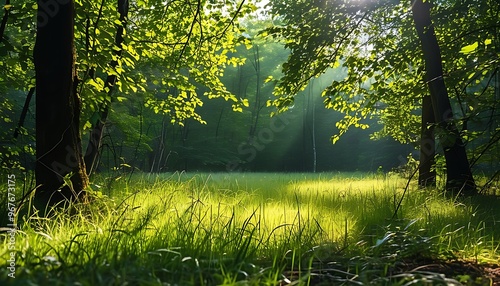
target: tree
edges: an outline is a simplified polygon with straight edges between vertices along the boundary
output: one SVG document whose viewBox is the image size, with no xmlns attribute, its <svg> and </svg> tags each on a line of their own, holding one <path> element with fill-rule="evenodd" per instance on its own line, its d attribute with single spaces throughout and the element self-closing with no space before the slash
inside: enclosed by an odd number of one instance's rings
<svg viewBox="0 0 500 286">
<path fill-rule="evenodd" d="M 331 138 L 335 143 L 351 126 L 367 129 L 366 119 L 376 117 L 384 123 L 384 129 L 374 132 L 374 138 L 390 136 L 403 143 L 433 143 L 418 134 L 432 137 L 434 126 L 432 118 L 427 116 L 430 105 L 424 99 L 429 93 L 426 82 L 421 80 L 426 72 L 424 67 L 425 55 L 421 51 L 411 11 L 412 4 L 408 1 L 328 1 L 291 2 L 286 0 L 275 0 L 271 2 L 276 25 L 263 32 L 282 40 L 291 53 L 287 63 L 283 65 L 284 76 L 277 82 L 277 99 L 270 103 L 282 112 L 293 104 L 294 96 L 307 85 L 310 79 L 318 76 L 331 68 L 340 67 L 345 69 L 346 75 L 343 79 L 335 80 L 323 92 L 325 106 L 344 113 L 345 118 L 335 124 L 339 132 Z M 466 60 L 457 43 L 463 37 L 479 37 L 490 39 L 489 33 L 498 21 L 498 15 L 485 8 L 489 5 L 472 1 L 465 3 L 451 1 L 440 1 L 435 9 L 434 26 L 440 28 L 437 38 L 444 44 L 443 63 L 454 76 L 445 78 L 451 91 L 455 88 L 471 73 L 471 65 L 465 66 Z M 452 160 L 447 162 L 448 171 L 447 186 L 452 189 L 464 184 L 473 188 L 469 171 L 464 171 L 465 153 L 462 149 L 457 169 Z M 421 162 L 431 163 L 421 165 L 422 181 L 428 173 L 432 178 L 432 167 L 433 151 L 430 147 L 427 159 L 422 153 Z M 448 134 L 440 130 L 451 130 L 451 123 L 459 125 L 464 121 L 464 116 L 450 122 L 448 129 L 440 128 L 436 135 Z M 457 27 L 461 28 L 459 38 L 450 38 L 457 34 Z M 486 61 L 480 64 L 491 70 L 491 66 Z M 458 131 L 459 138 L 470 133 Z M 456 150 L 446 145 L 445 151 Z M 441 145 L 446 137 L 438 137 Z M 445 15 L 457 15 L 456 19 Z M 452 119 L 453 113 L 446 114 Z M 470 112 L 466 116 L 475 116 Z M 422 119 L 422 112 L 427 113 Z"/>
<path fill-rule="evenodd" d="M 249 0 L 216 1 L 198 0 L 164 2 L 156 0 L 134 1 L 85 1 L 74 1 L 74 44 L 76 51 L 76 70 L 79 80 L 74 81 L 75 94 L 80 95 L 81 106 L 71 105 L 76 109 L 80 107 L 82 121 L 79 128 L 90 132 L 86 155 L 88 174 L 94 170 L 102 143 L 103 132 L 115 122 L 108 122 L 114 110 L 124 110 L 123 101 L 138 102 L 156 112 L 164 114 L 166 122 L 182 125 L 189 118 L 205 123 L 197 111 L 203 103 L 202 98 L 222 98 L 232 104 L 233 110 L 239 110 L 248 103 L 228 91 L 221 81 L 227 65 L 239 66 L 244 60 L 231 55 L 238 45 L 250 45 L 250 41 L 241 35 L 244 30 L 240 26 L 239 20 L 257 9 Z M 22 89 L 28 93 L 28 99 L 33 93 L 34 81 L 30 76 L 34 69 L 32 60 L 34 31 L 33 20 L 36 6 L 28 3 L 10 5 L 11 0 L 5 3 L 0 28 L 0 78 L 2 91 L 16 92 Z M 40 1 L 39 18 L 44 23 L 58 18 L 61 11 L 59 1 Z M 2 142 L 8 141 L 10 145 L 20 146 L 19 141 L 7 137 L 14 133 L 19 136 L 19 129 L 25 136 L 26 131 L 11 125 L 0 134 Z M 18 150 L 1 147 L 1 158 L 11 158 Z M 0 104 L 0 110 L 5 114 L 15 103 L 10 98 Z M 29 114 L 27 103 L 22 113 Z M 130 136 L 132 129 L 121 132 Z M 117 124 L 114 126 L 131 127 L 126 124 Z M 6 123 L 12 118 L 3 117 Z M 134 141 L 134 135 L 126 139 Z M 134 120 L 132 115 L 126 120 Z"/>
<path fill-rule="evenodd" d="M 81 88 L 85 118 L 84 129 L 90 131 L 85 159 L 88 171 L 94 170 L 97 164 L 106 122 L 110 125 L 108 114 L 124 101 L 140 98 L 144 105 L 158 113 L 165 114 L 169 123 L 182 125 L 191 117 L 203 124 L 206 123 L 197 112 L 203 103 L 200 97 L 222 98 L 233 103 L 233 109 L 238 110 L 247 103 L 229 92 L 220 80 L 227 65 L 239 65 L 243 63 L 241 59 L 230 56 L 236 46 L 250 43 L 241 34 L 238 20 L 256 8 L 248 1 L 212 1 L 200 0 L 171 2 L 166 5 L 155 0 L 132 2 L 118 0 L 118 14 L 115 6 L 105 1 L 83 1 L 77 5 L 77 20 L 81 29 L 77 32 L 79 60 L 82 81 Z"/>
<path fill-rule="evenodd" d="M 107 91 L 107 96 L 109 100 L 102 101 L 99 105 L 97 112 L 90 131 L 89 139 L 84 159 L 86 166 L 86 172 L 90 175 L 97 166 L 97 159 L 101 143 L 105 125 L 111 106 L 111 99 L 115 90 L 115 85 L 118 78 L 118 73 L 108 73 L 104 86 Z M 118 65 L 118 61 L 122 54 L 122 44 L 124 40 L 125 29 L 129 7 L 129 0 L 118 0 L 117 11 L 118 9 L 119 16 L 116 34 L 114 46 L 115 58 L 109 63 L 109 67 L 112 71 L 116 71 Z"/>
<path fill-rule="evenodd" d="M 418 181 L 420 187 L 429 187 L 437 185 L 436 184 L 435 155 L 436 155 L 435 149 L 436 141 L 435 143 L 434 125 L 435 123 L 432 105 L 430 96 L 424 95 L 422 102 L 422 109 L 420 149 L 420 155 L 419 174 Z"/>
<path fill-rule="evenodd" d="M 59 2 L 38 0 L 37 31 L 34 53 L 34 58 L 36 77 L 36 180 L 38 188 L 35 196 L 51 206 L 61 202 L 81 199 L 85 197 L 88 180 L 82 155 L 80 132 L 80 103 L 76 88 L 78 83 L 75 64 L 74 31 L 74 1 L 69 1 L 65 4 L 59 4 Z"/>
<path fill-rule="evenodd" d="M 447 171 L 447 181 L 446 189 L 461 192 L 466 195 L 473 195 L 477 193 L 475 182 L 471 172 L 466 152 L 458 130 L 454 122 L 453 113 L 444 80 L 443 75 L 442 61 L 439 44 L 435 35 L 430 13 L 430 4 L 428 0 L 425 4 L 422 0 L 416 0 L 412 6 L 413 16 L 418 34 L 421 41 L 426 70 L 426 81 L 429 87 L 431 104 L 433 111 L 434 118 L 439 127 L 441 132 L 440 141 L 443 146 L 446 161 Z"/>
</svg>

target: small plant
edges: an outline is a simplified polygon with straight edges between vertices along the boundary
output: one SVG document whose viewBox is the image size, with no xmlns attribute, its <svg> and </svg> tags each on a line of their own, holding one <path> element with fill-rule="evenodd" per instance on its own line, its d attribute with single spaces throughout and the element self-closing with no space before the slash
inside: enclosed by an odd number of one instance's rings
<svg viewBox="0 0 500 286">
<path fill-rule="evenodd" d="M 410 220 L 403 228 L 400 224 L 405 222 L 405 220 L 401 221 L 395 221 L 395 223 L 385 227 L 386 231 L 382 237 L 377 239 L 371 250 L 372 255 L 378 257 L 390 258 L 396 261 L 417 256 L 424 257 L 428 257 L 432 256 L 431 250 L 432 250 L 433 237 L 429 237 L 425 235 L 426 230 L 422 229 L 413 232 L 412 227 L 418 220 Z"/>
</svg>

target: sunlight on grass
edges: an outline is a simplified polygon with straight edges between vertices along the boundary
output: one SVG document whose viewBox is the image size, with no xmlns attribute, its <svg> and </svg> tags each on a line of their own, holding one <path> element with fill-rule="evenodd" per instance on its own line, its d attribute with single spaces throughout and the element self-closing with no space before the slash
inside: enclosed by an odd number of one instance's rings
<svg viewBox="0 0 500 286">
<path fill-rule="evenodd" d="M 306 285 L 312 277 L 303 274 L 319 267 L 332 268 L 322 261 L 346 261 L 337 265 L 347 276 L 337 281 L 358 276 L 358 281 L 365 281 L 389 275 L 384 269 L 399 259 L 416 255 L 423 255 L 489 262 L 498 261 L 499 255 L 498 202 L 478 199 L 465 202 L 450 198 L 435 190 L 417 190 L 413 182 L 405 194 L 406 180 L 393 176 L 378 174 L 362 176 L 358 173 L 288 174 L 193 174 L 177 173 L 160 175 L 138 174 L 131 181 L 103 178 L 102 185 L 111 185 L 102 197 L 90 206 L 75 206 L 72 213 L 62 213 L 50 219 L 40 218 L 33 213 L 21 220 L 16 242 L 17 250 L 19 283 L 29 283 L 63 285 L 82 278 L 89 285 L 103 285 L 128 283 L 157 285 L 157 281 L 176 281 L 182 284 L 219 284 L 240 281 L 250 284 L 274 284 L 285 279 L 284 273 L 298 273 L 300 278 L 294 277 Z M 5 247 L 0 254 L 3 258 L 10 255 Z"/>
</svg>

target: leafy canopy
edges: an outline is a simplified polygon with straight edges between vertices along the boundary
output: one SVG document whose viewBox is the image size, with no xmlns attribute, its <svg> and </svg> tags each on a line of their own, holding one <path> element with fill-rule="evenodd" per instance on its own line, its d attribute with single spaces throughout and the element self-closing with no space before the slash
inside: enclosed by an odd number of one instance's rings
<svg viewBox="0 0 500 286">
<path fill-rule="evenodd" d="M 346 77 L 333 81 L 322 93 L 326 107 L 345 113 L 344 119 L 335 124 L 339 132 L 332 137 L 333 143 L 352 126 L 367 128 L 362 119 L 375 116 L 384 124 L 384 128 L 374 134 L 375 137 L 390 136 L 404 143 L 417 141 L 419 130 L 419 112 L 422 97 L 427 91 L 418 40 L 411 16 L 411 1 L 354 1 L 332 0 L 300 1 L 276 0 L 269 3 L 276 25 L 262 32 L 282 41 L 291 53 L 283 69 L 284 76 L 276 82 L 277 86 L 275 90 L 276 99 L 267 103 L 283 111 L 293 104 L 296 94 L 305 88 L 311 79 L 333 68 L 342 68 Z M 477 105 L 484 99 L 470 99 L 469 90 L 482 83 L 495 72 L 499 62 L 498 44 L 496 51 L 490 46 L 494 42 L 498 43 L 498 36 L 495 29 L 499 19 L 499 5 L 493 1 L 435 1 L 432 11 L 438 38 L 442 49 L 447 85 L 469 97 L 464 104 Z M 470 64 L 473 57 L 476 64 Z M 470 82 L 473 77 L 476 83 Z"/>
</svg>

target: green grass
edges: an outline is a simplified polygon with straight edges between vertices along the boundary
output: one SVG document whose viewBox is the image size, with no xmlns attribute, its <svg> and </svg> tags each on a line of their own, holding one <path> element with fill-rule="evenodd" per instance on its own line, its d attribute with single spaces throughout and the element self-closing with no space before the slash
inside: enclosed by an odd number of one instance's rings
<svg viewBox="0 0 500 286">
<path fill-rule="evenodd" d="M 500 257 L 500 200 L 496 197 L 479 197 L 471 199 L 450 198 L 436 190 L 419 190 L 411 183 L 396 213 L 397 206 L 406 186 L 406 180 L 393 175 L 351 173 L 293 174 L 248 173 L 240 174 L 196 174 L 176 173 L 160 175 L 137 174 L 130 178 L 97 178 L 95 184 L 105 186 L 99 190 L 103 195 L 90 206 L 75 205 L 71 214 L 61 213 L 49 219 L 39 217 L 32 211 L 17 219 L 20 227 L 16 237 L 16 279 L 11 279 L 5 266 L 0 267 L 0 284 L 34 285 L 277 285 L 291 283 L 302 285 L 314 284 L 369 283 L 380 285 L 404 284 L 411 281 L 427 285 L 424 281 L 447 284 L 458 277 L 444 277 L 438 273 L 414 273 L 398 271 L 404 261 L 427 258 L 452 260 L 458 259 L 483 263 L 497 263 Z M 3 232 L 2 264 L 11 253 L 7 248 L 7 234 Z M 473 283 L 475 277 L 462 278 L 462 282 Z"/>
</svg>

